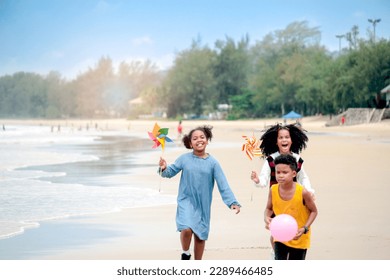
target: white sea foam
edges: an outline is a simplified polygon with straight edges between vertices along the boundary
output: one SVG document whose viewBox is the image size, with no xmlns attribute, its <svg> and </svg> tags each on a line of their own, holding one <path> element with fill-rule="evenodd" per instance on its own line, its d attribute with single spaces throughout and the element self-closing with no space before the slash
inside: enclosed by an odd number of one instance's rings
<svg viewBox="0 0 390 280">
<path fill-rule="evenodd" d="M 129 179 L 125 185 L 122 180 L 115 180 L 115 175 L 107 173 L 107 178 L 102 177 L 101 181 L 106 183 L 101 185 L 97 183 L 86 185 L 64 181 L 60 183 L 52 182 L 47 178 L 65 176 L 66 172 L 50 172 L 38 169 L 26 169 L 21 167 L 27 167 L 79 162 L 98 161 L 99 157 L 88 152 L 88 145 L 105 135 L 123 135 L 123 132 L 76 132 L 72 132 L 68 129 L 62 127 L 61 132 L 51 132 L 50 128 L 38 126 L 9 126 L 6 131 L 0 132 L 0 152 L 1 156 L 0 173 L 0 238 L 6 238 L 23 233 L 26 228 L 38 226 L 40 221 L 65 217 L 116 211 L 125 208 L 158 205 L 175 203 L 175 199 L 170 196 L 161 195 L 156 188 Z M 107 181 L 112 177 L 111 183 L 107 187 Z M 79 144 L 83 145 L 81 150 Z M 66 145 L 66 149 L 62 148 Z"/>
</svg>

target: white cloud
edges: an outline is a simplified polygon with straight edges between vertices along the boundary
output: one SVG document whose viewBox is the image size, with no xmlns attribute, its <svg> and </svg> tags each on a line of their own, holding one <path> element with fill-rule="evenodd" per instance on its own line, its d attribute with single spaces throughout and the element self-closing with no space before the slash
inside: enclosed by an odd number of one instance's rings
<svg viewBox="0 0 390 280">
<path fill-rule="evenodd" d="M 139 37 L 132 40 L 132 44 L 136 46 L 148 45 L 152 45 L 153 44 L 153 40 L 148 36 L 142 36 L 144 37 Z"/>
</svg>

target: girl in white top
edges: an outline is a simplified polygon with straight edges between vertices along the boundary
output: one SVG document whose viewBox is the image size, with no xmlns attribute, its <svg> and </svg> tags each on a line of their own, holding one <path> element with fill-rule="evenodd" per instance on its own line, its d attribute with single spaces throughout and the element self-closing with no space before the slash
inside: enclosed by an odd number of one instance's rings
<svg viewBox="0 0 390 280">
<path fill-rule="evenodd" d="M 260 148 L 264 157 L 265 157 L 267 161 L 263 166 L 259 176 L 256 171 L 252 171 L 251 178 L 254 182 L 256 187 L 270 187 L 274 184 L 276 184 L 274 159 L 281 154 L 290 154 L 294 156 L 298 164 L 298 169 L 296 179 L 298 183 L 305 187 L 308 191 L 314 195 L 314 190 L 311 186 L 309 178 L 303 168 L 303 160 L 298 153 L 305 148 L 308 138 L 304 130 L 296 124 L 284 125 L 278 124 L 271 127 L 265 132 L 261 138 L 261 143 Z"/>
</svg>

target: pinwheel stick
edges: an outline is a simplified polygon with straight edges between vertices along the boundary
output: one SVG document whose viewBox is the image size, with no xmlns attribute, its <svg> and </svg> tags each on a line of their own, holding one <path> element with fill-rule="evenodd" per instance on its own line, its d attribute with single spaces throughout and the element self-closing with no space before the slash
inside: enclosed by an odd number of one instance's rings
<svg viewBox="0 0 390 280">
<path fill-rule="evenodd" d="M 162 176 L 162 169 L 163 168 L 159 167 L 159 182 L 158 191 L 161 192 L 161 188 Z M 164 158 L 164 149 L 162 149 L 161 157 Z"/>
</svg>

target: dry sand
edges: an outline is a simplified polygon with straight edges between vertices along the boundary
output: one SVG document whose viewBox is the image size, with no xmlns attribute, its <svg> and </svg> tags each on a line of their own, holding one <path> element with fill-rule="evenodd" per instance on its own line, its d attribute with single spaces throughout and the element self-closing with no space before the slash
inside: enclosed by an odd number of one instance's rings
<svg viewBox="0 0 390 280">
<path fill-rule="evenodd" d="M 351 126 L 325 127 L 326 117 L 303 118 L 302 125 L 308 132 L 309 140 L 307 149 L 303 151 L 304 167 L 310 177 L 313 187 L 316 191 L 316 201 L 319 214 L 312 227 L 312 245 L 307 254 L 307 260 L 390 260 L 390 227 L 389 210 L 386 206 L 390 197 L 390 186 L 388 182 L 390 150 L 390 122 L 386 121 L 376 124 L 367 124 Z M 272 119 L 252 121 L 183 121 L 185 133 L 196 126 L 206 124 L 214 126 L 214 137 L 208 149 L 220 162 L 235 194 L 242 205 L 241 213 L 236 215 L 224 205 L 216 188 L 212 206 L 211 229 L 204 256 L 204 260 L 266 260 L 270 258 L 269 232 L 264 228 L 263 215 L 268 189 L 255 189 L 249 175 L 252 169 L 260 170 L 264 160 L 258 158 L 251 162 L 240 149 L 244 141 L 241 135 L 250 135 L 254 133 L 258 138 L 266 125 L 271 125 L 282 120 Z M 175 226 L 175 204 L 167 206 L 127 209 L 120 212 L 81 218 L 76 222 L 102 224 L 109 228 L 119 225 L 133 229 L 130 236 L 112 237 L 108 242 L 81 247 L 69 248 L 61 252 L 42 256 L 41 259 L 85 259 L 168 260 L 177 260 L 181 254 L 179 236 Z M 152 187 L 159 183 L 163 194 L 176 195 L 180 175 L 170 179 L 160 179 L 154 168 L 146 168 L 138 176 L 149 182 Z M 98 120 L 99 125 L 111 129 L 128 129 L 145 133 L 151 129 L 155 121 Z M 164 156 L 169 163 L 174 161 L 186 149 L 171 151 L 167 145 Z M 175 135 L 177 122 L 164 121 L 158 120 L 160 127 L 169 127 L 171 136 Z M 157 163 L 161 152 L 156 151 L 153 158 L 144 160 Z M 87 121 L 78 121 L 80 125 Z"/>
</svg>

